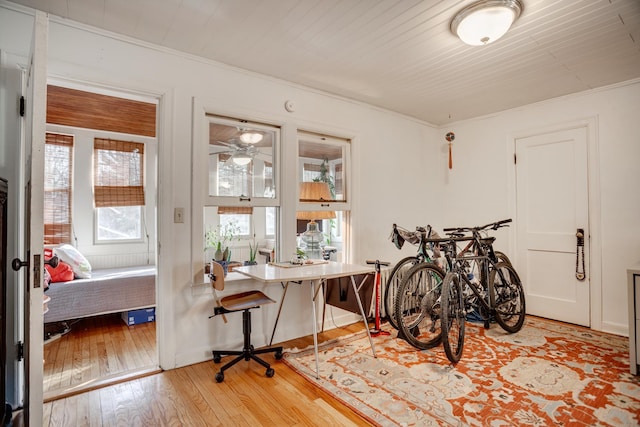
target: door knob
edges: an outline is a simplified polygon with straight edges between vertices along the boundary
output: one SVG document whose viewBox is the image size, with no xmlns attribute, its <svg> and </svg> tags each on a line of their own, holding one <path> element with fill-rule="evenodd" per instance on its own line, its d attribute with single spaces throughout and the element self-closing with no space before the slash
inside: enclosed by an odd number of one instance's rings
<svg viewBox="0 0 640 427">
<path fill-rule="evenodd" d="M 28 267 L 29 265 L 29 261 L 22 261 L 18 258 L 14 258 L 12 261 L 12 268 L 14 271 L 18 271 L 23 267 Z"/>
<path fill-rule="evenodd" d="M 59 259 L 57 255 L 55 255 L 49 259 L 44 261 L 44 264 L 47 264 L 53 268 L 56 268 L 59 264 Z"/>
</svg>

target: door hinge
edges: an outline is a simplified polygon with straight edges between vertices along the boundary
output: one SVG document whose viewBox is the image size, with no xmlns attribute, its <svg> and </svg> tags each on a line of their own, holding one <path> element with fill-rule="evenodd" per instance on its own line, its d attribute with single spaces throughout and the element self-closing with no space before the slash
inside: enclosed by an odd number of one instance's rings
<svg viewBox="0 0 640 427">
<path fill-rule="evenodd" d="M 17 355 L 18 361 L 22 361 L 24 358 L 24 344 L 21 340 L 17 345 Z"/>
<path fill-rule="evenodd" d="M 26 102 L 24 96 L 21 96 L 19 102 L 19 115 L 22 117 L 26 116 L 25 115 Z"/>
<path fill-rule="evenodd" d="M 518 154 L 514 153 L 514 164 L 517 164 L 517 155 Z"/>
</svg>

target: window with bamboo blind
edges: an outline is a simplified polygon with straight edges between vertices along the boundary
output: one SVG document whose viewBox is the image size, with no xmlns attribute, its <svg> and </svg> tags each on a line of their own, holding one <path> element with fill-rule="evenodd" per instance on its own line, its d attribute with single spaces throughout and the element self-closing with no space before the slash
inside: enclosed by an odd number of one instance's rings
<svg viewBox="0 0 640 427">
<path fill-rule="evenodd" d="M 121 240 L 137 240 L 142 239 L 142 207 L 145 203 L 144 184 L 144 144 L 135 142 L 98 138 L 94 138 L 94 174 L 93 178 L 94 188 L 94 202 L 96 210 L 96 235 L 97 241 Z"/>
<path fill-rule="evenodd" d="M 44 199 L 44 245 L 55 245 L 65 243 L 72 243 L 72 188 L 73 152 L 74 136 L 47 132 L 45 144 Z"/>
<path fill-rule="evenodd" d="M 329 246 L 337 249 L 337 259 L 340 260 L 348 245 L 347 236 L 344 232 L 344 225 L 348 219 L 350 208 L 347 191 L 348 164 L 350 158 L 351 140 L 299 130 L 298 134 L 299 180 L 296 231 L 300 237 L 302 250 L 305 251 L 305 243 L 312 256 L 319 256 L 317 246 L 313 244 L 309 245 L 308 235 L 313 231 L 314 239 L 320 239 L 319 247 Z M 322 236 L 316 236 L 316 229 L 322 231 Z"/>
</svg>

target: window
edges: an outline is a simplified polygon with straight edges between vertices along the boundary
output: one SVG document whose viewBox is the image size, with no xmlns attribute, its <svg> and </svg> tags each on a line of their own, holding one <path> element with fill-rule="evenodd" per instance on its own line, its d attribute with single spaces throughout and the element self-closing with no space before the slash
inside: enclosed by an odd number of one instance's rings
<svg viewBox="0 0 640 427">
<path fill-rule="evenodd" d="M 313 258 L 319 257 L 325 247 L 337 250 L 338 260 L 342 260 L 345 244 L 343 230 L 349 208 L 346 181 L 346 167 L 350 153 L 350 141 L 342 138 L 332 137 L 302 131 L 298 133 L 299 179 L 299 201 L 296 216 L 297 220 L 298 248 Z"/>
<path fill-rule="evenodd" d="M 209 188 L 208 195 L 212 197 L 275 198 L 275 184 L 273 178 L 274 141 L 278 134 L 273 127 L 240 121 L 235 121 L 218 118 L 210 117 L 208 154 L 209 158 Z"/>
<path fill-rule="evenodd" d="M 249 237 L 253 231 L 251 225 L 251 220 L 253 212 L 253 207 L 218 207 L 219 223 L 223 226 L 228 226 L 232 224 L 237 228 L 239 237 Z"/>
<path fill-rule="evenodd" d="M 279 201 L 277 191 L 277 162 L 276 153 L 279 146 L 280 128 L 266 124 L 205 114 L 202 129 L 206 132 L 200 145 L 194 149 L 194 177 L 199 176 L 207 178 L 194 180 L 194 193 L 203 195 L 203 208 L 202 222 L 194 221 L 194 232 L 203 236 L 204 259 L 205 263 L 218 256 L 217 241 L 224 240 L 220 251 L 228 250 L 229 261 L 241 262 L 250 260 L 250 245 L 262 249 L 277 247 L 278 233 L 278 217 Z M 233 230 L 233 239 L 219 239 L 215 234 L 221 234 L 225 230 Z M 194 271 L 198 271 L 200 267 L 196 266 Z"/>
<path fill-rule="evenodd" d="M 66 243 L 72 243 L 72 174 L 72 157 L 74 136 L 47 132 L 45 144 L 44 221 L 44 245 L 52 245 Z"/>
<path fill-rule="evenodd" d="M 144 144 L 140 143 L 98 138 L 94 138 L 94 200 L 96 211 L 96 238 L 98 242 L 112 241 L 141 240 L 143 236 L 143 207 L 145 203 L 143 166 L 144 162 Z"/>
</svg>

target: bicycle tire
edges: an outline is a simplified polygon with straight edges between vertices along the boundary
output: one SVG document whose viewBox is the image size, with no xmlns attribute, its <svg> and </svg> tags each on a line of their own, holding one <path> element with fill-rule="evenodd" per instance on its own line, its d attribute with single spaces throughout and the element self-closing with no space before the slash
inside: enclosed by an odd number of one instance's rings
<svg viewBox="0 0 640 427">
<path fill-rule="evenodd" d="M 463 285 L 456 274 L 450 272 L 445 276 L 442 287 L 441 310 L 442 315 L 441 324 L 442 343 L 447 357 L 452 364 L 456 365 L 461 358 L 464 346 L 466 313 L 465 310 L 465 302 L 462 287 Z"/>
<path fill-rule="evenodd" d="M 394 306 L 396 319 L 398 324 L 399 336 L 418 349 L 427 349 L 432 348 L 440 344 L 441 340 L 440 311 L 440 295 L 445 274 L 441 268 L 429 262 L 423 262 L 414 266 L 407 272 L 398 289 Z"/>
<path fill-rule="evenodd" d="M 490 289 L 492 289 L 491 302 L 496 321 L 504 330 L 510 333 L 518 332 L 524 324 L 526 311 L 525 296 L 523 287 L 519 277 L 513 266 L 507 263 L 499 262 L 492 270 L 489 277 L 490 283 Z"/>
<path fill-rule="evenodd" d="M 508 265 L 512 265 L 511 261 L 507 255 L 503 252 L 499 251 L 494 251 L 495 254 L 497 259 L 497 262 L 504 262 L 510 264 Z"/>
<path fill-rule="evenodd" d="M 397 292 L 403 277 L 410 268 L 417 264 L 421 260 L 416 256 L 402 258 L 398 263 L 395 264 L 385 285 L 384 302 L 385 314 L 391 326 L 397 330 L 398 326 L 395 315 L 395 300 Z"/>
</svg>

